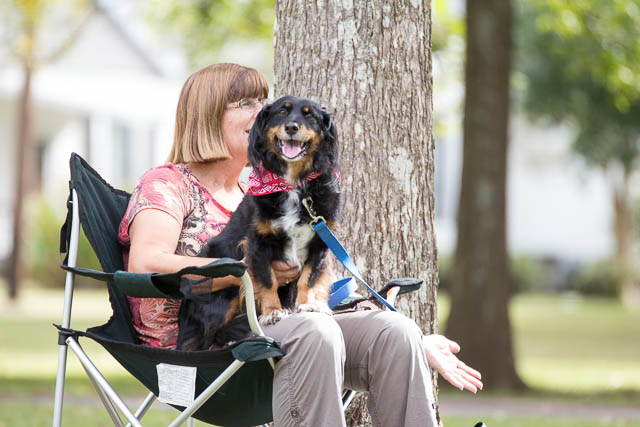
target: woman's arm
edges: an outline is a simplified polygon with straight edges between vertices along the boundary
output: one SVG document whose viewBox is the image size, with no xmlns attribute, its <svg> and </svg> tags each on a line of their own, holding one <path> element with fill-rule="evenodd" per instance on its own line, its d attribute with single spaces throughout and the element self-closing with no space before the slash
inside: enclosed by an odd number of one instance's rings
<svg viewBox="0 0 640 427">
<path fill-rule="evenodd" d="M 128 270 L 137 273 L 172 273 L 189 266 L 202 266 L 210 263 L 216 259 L 185 256 L 175 254 L 182 226 L 170 215 L 160 210 L 154 209 L 145 209 L 136 215 L 129 228 L 129 232 L 131 244 L 130 248 Z M 241 279 L 234 276 L 227 276 L 214 279 L 213 292 L 231 286 L 237 286 L 241 285 Z"/>
<path fill-rule="evenodd" d="M 203 266 L 215 260 L 214 258 L 205 258 L 177 255 L 175 253 L 182 226 L 170 215 L 160 210 L 154 209 L 145 209 L 136 215 L 129 228 L 129 233 L 131 242 L 128 268 L 130 272 L 143 273 L 155 272 L 160 273 L 171 273 L 188 266 Z M 282 261 L 275 261 L 272 266 L 279 283 L 283 284 L 294 280 L 298 277 L 299 271 L 297 267 L 292 267 Z M 214 285 L 211 291 L 216 291 L 231 286 L 237 286 L 241 285 L 241 279 L 234 276 L 226 276 L 214 279 Z"/>
</svg>

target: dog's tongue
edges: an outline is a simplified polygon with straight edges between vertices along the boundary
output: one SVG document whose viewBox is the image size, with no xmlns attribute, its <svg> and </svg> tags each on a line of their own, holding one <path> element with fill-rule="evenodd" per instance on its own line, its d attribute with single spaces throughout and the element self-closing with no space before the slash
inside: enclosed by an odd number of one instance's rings
<svg viewBox="0 0 640 427">
<path fill-rule="evenodd" d="M 282 151 L 285 156 L 289 158 L 293 158 L 300 154 L 302 152 L 302 148 L 296 144 L 292 144 L 285 142 L 283 142 L 282 147 Z"/>
</svg>

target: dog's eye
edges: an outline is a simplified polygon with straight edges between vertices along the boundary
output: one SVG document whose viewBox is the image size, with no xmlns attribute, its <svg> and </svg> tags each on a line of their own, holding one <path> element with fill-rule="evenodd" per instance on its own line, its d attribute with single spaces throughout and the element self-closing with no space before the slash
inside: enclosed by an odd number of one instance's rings
<svg viewBox="0 0 640 427">
<path fill-rule="evenodd" d="M 288 109 L 283 108 L 277 113 L 281 116 L 286 116 L 288 111 L 286 110 Z"/>
</svg>

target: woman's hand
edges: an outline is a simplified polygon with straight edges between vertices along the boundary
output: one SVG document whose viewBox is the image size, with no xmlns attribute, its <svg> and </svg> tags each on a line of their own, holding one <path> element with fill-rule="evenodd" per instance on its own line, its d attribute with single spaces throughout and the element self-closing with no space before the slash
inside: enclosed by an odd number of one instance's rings
<svg viewBox="0 0 640 427">
<path fill-rule="evenodd" d="M 423 336 L 423 346 L 429 366 L 436 370 L 442 377 L 454 386 L 462 390 L 466 389 L 474 393 L 483 388 L 480 372 L 473 369 L 457 358 L 455 354 L 460 351 L 460 347 L 456 342 L 452 341 L 441 335 L 433 335 Z"/>
<path fill-rule="evenodd" d="M 300 274 L 300 270 L 297 266 L 293 266 L 284 261 L 272 261 L 271 265 L 279 285 L 281 286 L 294 281 L 298 278 Z"/>
</svg>

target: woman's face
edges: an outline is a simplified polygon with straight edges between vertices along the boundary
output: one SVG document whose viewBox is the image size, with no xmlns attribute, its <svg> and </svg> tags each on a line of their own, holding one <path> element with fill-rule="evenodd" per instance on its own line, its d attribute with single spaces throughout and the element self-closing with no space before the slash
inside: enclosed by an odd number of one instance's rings
<svg viewBox="0 0 640 427">
<path fill-rule="evenodd" d="M 224 140 L 228 147 L 231 155 L 235 159 L 241 159 L 247 163 L 247 158 L 248 138 L 250 130 L 258 113 L 262 109 L 262 104 L 258 103 L 253 109 L 247 110 L 237 107 L 233 107 L 227 108 L 223 114 L 222 121 L 222 128 Z"/>
</svg>

